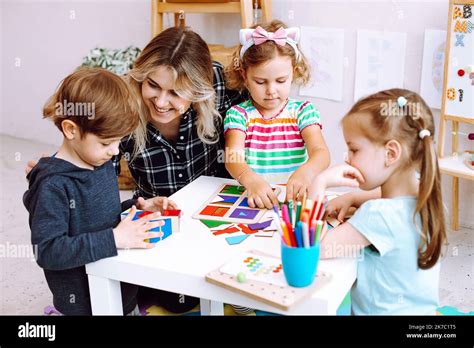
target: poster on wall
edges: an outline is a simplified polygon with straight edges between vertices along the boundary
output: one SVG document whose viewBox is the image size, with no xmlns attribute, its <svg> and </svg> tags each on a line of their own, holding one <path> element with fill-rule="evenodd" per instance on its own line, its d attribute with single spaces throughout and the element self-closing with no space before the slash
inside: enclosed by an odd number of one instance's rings
<svg viewBox="0 0 474 348">
<path fill-rule="evenodd" d="M 328 99 L 338 101 L 342 101 L 343 77 L 344 43 L 344 30 L 340 29 L 330 29 L 311 27 L 301 27 L 301 41 L 300 46 L 311 67 L 311 79 L 307 85 L 300 88 L 299 93 L 301 96 L 305 96 Z"/>
<path fill-rule="evenodd" d="M 444 70 L 445 49 L 446 37 L 447 32 L 444 30 L 425 30 L 424 41 L 422 71 L 420 89 L 420 94 L 430 107 L 433 108 L 440 109 L 441 106 Z"/>
<path fill-rule="evenodd" d="M 381 90 L 392 88 L 403 88 L 405 60 L 406 37 L 406 33 L 381 31 L 357 30 L 356 75 L 354 93 L 355 102 L 361 98 Z"/>
</svg>

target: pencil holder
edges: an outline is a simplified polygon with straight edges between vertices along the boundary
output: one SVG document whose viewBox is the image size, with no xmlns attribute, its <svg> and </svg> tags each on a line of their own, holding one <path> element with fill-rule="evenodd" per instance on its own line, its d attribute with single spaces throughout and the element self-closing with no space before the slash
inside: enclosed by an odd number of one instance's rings
<svg viewBox="0 0 474 348">
<path fill-rule="evenodd" d="M 305 287 L 310 285 L 313 283 L 317 270 L 319 259 L 320 248 L 319 243 L 309 248 L 295 247 L 290 247 L 283 243 L 282 244 L 281 251 L 282 265 L 285 277 L 289 285 L 295 287 Z"/>
</svg>

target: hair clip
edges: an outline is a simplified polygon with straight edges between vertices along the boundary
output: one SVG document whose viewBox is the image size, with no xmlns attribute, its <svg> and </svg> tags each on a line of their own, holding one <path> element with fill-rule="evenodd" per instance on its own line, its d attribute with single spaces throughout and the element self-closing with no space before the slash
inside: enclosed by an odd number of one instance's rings
<svg viewBox="0 0 474 348">
<path fill-rule="evenodd" d="M 405 97 L 401 96 L 399 98 L 398 96 L 397 103 L 399 107 L 404 107 L 407 103 L 407 99 Z"/>
<path fill-rule="evenodd" d="M 423 140 L 426 136 L 431 136 L 431 134 L 429 130 L 427 129 L 422 129 L 419 133 L 419 138 Z"/>
</svg>

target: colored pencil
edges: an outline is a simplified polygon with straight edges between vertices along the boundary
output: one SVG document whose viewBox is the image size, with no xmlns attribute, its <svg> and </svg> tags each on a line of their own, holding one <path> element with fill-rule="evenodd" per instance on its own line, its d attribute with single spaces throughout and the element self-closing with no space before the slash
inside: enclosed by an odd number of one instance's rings
<svg viewBox="0 0 474 348">
<path fill-rule="evenodd" d="M 272 212 L 273 217 L 275 226 L 276 226 L 277 230 L 281 237 L 284 243 L 288 245 L 288 241 L 287 241 L 283 232 L 280 220 L 276 206 L 274 206 Z"/>
<path fill-rule="evenodd" d="M 311 226 L 309 234 L 310 238 L 310 246 L 314 246 L 315 244 L 315 229 L 316 228 L 312 227 Z"/>
<path fill-rule="evenodd" d="M 296 220 L 299 221 L 300 221 L 301 215 L 301 209 L 302 205 L 300 201 L 298 201 L 296 205 Z"/>
<path fill-rule="evenodd" d="M 302 234 L 301 235 L 302 227 L 302 223 L 300 220 L 297 224 L 295 231 L 295 235 L 297 244 L 297 247 L 303 247 Z"/>
<path fill-rule="evenodd" d="M 323 221 L 319 220 L 318 219 L 317 224 L 315 240 L 315 244 L 319 243 L 320 240 L 319 240 L 323 224 Z"/>
<path fill-rule="evenodd" d="M 315 212 L 312 218 L 311 222 L 312 226 L 314 223 L 313 221 L 317 220 L 317 217 L 319 210 L 321 204 L 322 198 L 323 197 L 319 196 L 317 198 L 317 204 L 315 210 Z"/>
<path fill-rule="evenodd" d="M 302 222 L 301 224 L 302 228 L 301 232 L 302 236 L 303 244 L 304 248 L 309 248 L 310 244 L 309 240 L 308 225 L 306 222 Z"/>
</svg>

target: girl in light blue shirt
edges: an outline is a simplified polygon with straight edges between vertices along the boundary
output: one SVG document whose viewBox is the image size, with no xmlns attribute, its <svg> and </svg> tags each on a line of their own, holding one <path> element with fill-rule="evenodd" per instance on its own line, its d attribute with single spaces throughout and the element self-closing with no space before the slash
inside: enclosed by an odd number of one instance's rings
<svg viewBox="0 0 474 348">
<path fill-rule="evenodd" d="M 342 120 L 344 137 L 349 149 L 347 165 L 333 167 L 320 174 L 314 182 L 314 196 L 320 196 L 328 186 L 358 186 L 366 192 L 345 195 L 328 203 L 327 214 L 337 213 L 341 219 L 349 206 L 361 206 L 350 219 L 321 237 L 321 258 L 357 256 L 359 260 L 356 281 L 351 290 L 352 314 L 403 314 L 418 315 L 435 314 L 438 305 L 439 261 L 442 247 L 446 240 L 445 222 L 441 195 L 440 176 L 434 142 L 434 121 L 430 109 L 418 94 L 404 89 L 391 89 L 374 94 L 357 102 Z"/>
</svg>

